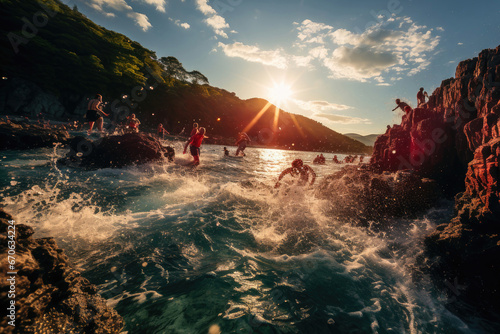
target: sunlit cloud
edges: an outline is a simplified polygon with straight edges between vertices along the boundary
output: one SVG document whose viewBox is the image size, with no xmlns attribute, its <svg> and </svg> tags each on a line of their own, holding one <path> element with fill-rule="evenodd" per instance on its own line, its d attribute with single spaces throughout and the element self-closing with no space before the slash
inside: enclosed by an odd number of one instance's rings
<svg viewBox="0 0 500 334">
<path fill-rule="evenodd" d="M 230 28 L 229 24 L 225 21 L 224 17 L 220 16 L 214 8 L 208 4 L 208 0 L 196 0 L 197 9 L 207 17 L 204 21 L 207 25 L 211 27 L 217 35 L 222 36 L 220 37 L 229 38 L 225 30 Z"/>
<path fill-rule="evenodd" d="M 127 14 L 128 17 L 133 19 L 138 26 L 144 31 L 146 31 L 152 26 L 149 21 L 147 16 L 143 14 L 135 12 L 131 12 Z"/>
<path fill-rule="evenodd" d="M 315 113 L 323 113 L 327 111 L 336 110 L 338 111 L 343 110 L 353 109 L 353 107 L 346 105 L 328 102 L 323 100 L 306 101 L 295 99 L 292 101 L 302 109 L 307 111 L 311 111 Z"/>
<path fill-rule="evenodd" d="M 99 11 L 103 13 L 107 13 L 104 9 L 105 7 L 111 9 L 118 11 L 131 11 L 132 7 L 127 4 L 125 0 L 90 0 L 89 5 L 90 6 L 96 10 Z"/>
<path fill-rule="evenodd" d="M 367 29 L 363 32 L 354 32 L 341 28 L 336 29 L 326 24 L 306 20 L 297 25 L 297 41 L 296 46 L 300 47 L 302 52 L 307 48 L 308 55 L 315 58 L 320 65 L 329 69 L 329 78 L 341 78 L 366 82 L 375 78 L 379 85 L 386 85 L 384 78 L 390 72 L 405 72 L 409 77 L 427 68 L 430 64 L 431 52 L 435 50 L 439 43 L 440 37 L 434 34 L 434 30 L 426 27 L 417 25 L 410 17 L 391 17 Z M 435 30 L 442 31 L 439 26 Z"/>
<path fill-rule="evenodd" d="M 288 64 L 287 57 L 281 49 L 273 50 L 262 50 L 256 46 L 246 45 L 242 43 L 238 42 L 231 44 L 226 44 L 219 42 L 218 46 L 222 49 L 226 56 L 231 57 L 236 57 L 241 58 L 247 61 L 252 62 L 260 63 L 269 66 L 273 66 L 278 68 L 283 69 L 287 68 Z"/>
<path fill-rule="evenodd" d="M 166 0 L 141 0 L 142 2 L 155 6 L 158 11 L 161 12 L 165 13 L 166 11 L 165 6 L 166 8 Z"/>
<path fill-rule="evenodd" d="M 324 118 L 328 120 L 333 123 L 344 124 L 372 124 L 371 120 L 362 118 L 346 116 L 342 115 L 330 114 L 316 114 L 315 116 L 317 117 Z"/>
<path fill-rule="evenodd" d="M 190 29 L 190 25 L 187 23 L 183 23 L 179 20 L 175 20 L 171 18 L 168 19 L 174 23 L 174 24 L 187 30 L 188 29 Z"/>
<path fill-rule="evenodd" d="M 306 43 L 316 43 L 323 44 L 325 35 L 320 33 L 323 31 L 329 31 L 334 28 L 329 25 L 321 23 L 314 22 L 308 19 L 300 23 L 294 22 L 295 25 L 298 25 L 297 29 L 298 31 L 298 39 Z"/>
<path fill-rule="evenodd" d="M 108 17 L 116 17 L 115 13 L 109 12 L 109 10 L 113 10 L 121 12 L 126 12 L 127 17 L 133 19 L 137 26 L 139 26 L 143 31 L 147 31 L 152 26 L 148 18 L 145 14 L 135 12 L 131 6 L 127 4 L 126 0 L 89 0 L 88 5 L 92 8 L 99 12 Z M 143 2 L 157 6 L 157 10 L 164 12 L 165 0 L 142 0 Z"/>
</svg>

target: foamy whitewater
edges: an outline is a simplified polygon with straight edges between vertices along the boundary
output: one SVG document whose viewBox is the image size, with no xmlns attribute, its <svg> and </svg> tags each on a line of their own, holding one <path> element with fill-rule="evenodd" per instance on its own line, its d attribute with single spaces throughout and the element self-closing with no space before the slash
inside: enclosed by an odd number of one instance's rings
<svg viewBox="0 0 500 334">
<path fill-rule="evenodd" d="M 450 216 L 449 207 L 432 211 L 416 220 L 400 220 L 396 228 L 377 232 L 330 218 L 331 202 L 318 198 L 317 189 L 286 185 L 278 191 L 273 188 L 279 174 L 296 158 L 301 158 L 317 172 L 318 181 L 341 168 L 331 161 L 333 154 L 326 154 L 327 165 L 317 166 L 311 163 L 317 153 L 248 148 L 244 159 L 224 159 L 222 146 L 202 145 L 201 166 L 193 170 L 176 164 L 151 164 L 127 168 L 89 171 L 56 167 L 55 160 L 67 152 L 60 148 L 0 153 L 1 201 L 19 223 L 25 223 L 35 228 L 35 237 L 53 237 L 83 275 L 99 288 L 100 293 L 125 320 L 124 332 L 132 333 L 297 333 L 478 333 L 445 309 L 446 297 L 432 290 L 432 286 L 424 280 L 417 284 L 412 281 L 411 267 L 421 250 L 421 241 L 440 220 Z M 178 158 L 183 159 L 181 142 L 165 142 L 175 147 Z"/>
</svg>

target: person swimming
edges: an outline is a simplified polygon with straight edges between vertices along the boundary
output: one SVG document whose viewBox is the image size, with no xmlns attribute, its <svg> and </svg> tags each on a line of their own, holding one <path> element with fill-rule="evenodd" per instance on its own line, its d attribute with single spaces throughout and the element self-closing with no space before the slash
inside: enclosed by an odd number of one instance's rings
<svg viewBox="0 0 500 334">
<path fill-rule="evenodd" d="M 312 177 L 309 185 L 313 185 L 316 179 L 316 175 L 313 169 L 309 165 L 304 165 L 302 159 L 295 159 L 292 163 L 292 167 L 290 167 L 281 172 L 281 174 L 279 175 L 277 183 L 275 184 L 275 188 L 278 188 L 280 185 L 280 180 L 286 175 L 291 173 L 292 177 L 298 176 L 300 177 L 299 181 L 299 185 L 307 185 L 310 176 Z"/>
</svg>

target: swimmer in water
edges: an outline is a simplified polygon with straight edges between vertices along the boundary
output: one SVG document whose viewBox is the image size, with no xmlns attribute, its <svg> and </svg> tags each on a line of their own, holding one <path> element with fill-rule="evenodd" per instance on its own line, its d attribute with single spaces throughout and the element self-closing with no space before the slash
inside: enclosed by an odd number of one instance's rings
<svg viewBox="0 0 500 334">
<path fill-rule="evenodd" d="M 313 169 L 309 165 L 304 165 L 302 159 L 297 159 L 292 162 L 292 167 L 288 168 L 281 172 L 279 176 L 278 181 L 275 185 L 275 188 L 278 188 L 280 185 L 280 181 L 286 174 L 290 174 L 293 176 L 291 177 L 300 176 L 299 185 L 307 185 L 310 176 L 312 177 L 310 183 L 312 186 L 315 181 L 316 175 Z"/>
</svg>

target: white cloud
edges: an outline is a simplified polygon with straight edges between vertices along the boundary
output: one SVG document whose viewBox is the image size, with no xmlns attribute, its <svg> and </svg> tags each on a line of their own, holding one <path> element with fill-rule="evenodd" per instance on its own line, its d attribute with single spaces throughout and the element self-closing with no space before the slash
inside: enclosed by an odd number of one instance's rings
<svg viewBox="0 0 500 334">
<path fill-rule="evenodd" d="M 117 11 L 126 12 L 127 17 L 133 19 L 138 26 L 144 31 L 146 31 L 152 27 L 147 16 L 144 14 L 135 12 L 131 6 L 127 4 L 126 0 L 88 0 L 91 1 L 87 4 L 92 8 L 100 12 L 108 17 L 115 17 L 115 13 L 110 12 L 106 11 L 110 9 Z M 141 0 L 149 4 L 157 5 L 157 10 L 165 12 L 165 0 Z"/>
<path fill-rule="evenodd" d="M 313 59 L 313 57 L 311 56 L 292 56 L 292 58 L 295 64 L 300 67 L 307 67 L 312 68 L 311 63 L 311 62 Z"/>
<path fill-rule="evenodd" d="M 135 12 L 131 12 L 127 14 L 128 17 L 133 19 L 138 26 L 144 31 L 146 31 L 152 26 L 149 21 L 147 16 L 143 14 Z"/>
<path fill-rule="evenodd" d="M 203 14 L 207 16 L 210 15 L 215 15 L 218 13 L 209 5 L 208 4 L 208 0 L 196 0 L 196 3 L 198 7 L 198 11 L 199 9 Z"/>
<path fill-rule="evenodd" d="M 440 41 L 440 37 L 434 34 L 432 29 L 417 25 L 408 17 L 397 17 L 393 16 L 388 19 L 373 26 L 362 32 L 353 32 L 343 28 L 335 29 L 328 25 L 307 20 L 300 23 L 295 23 L 297 31 L 297 46 L 319 61 L 320 65 L 329 69 L 331 78 L 343 78 L 365 82 L 369 80 L 375 80 L 380 85 L 386 85 L 384 76 L 394 76 L 394 72 L 401 74 L 413 75 L 427 68 L 430 64 L 431 53 L 436 49 Z"/>
<path fill-rule="evenodd" d="M 238 42 L 231 44 L 225 44 L 219 41 L 218 45 L 228 57 L 238 57 L 251 62 L 255 62 L 263 64 L 269 66 L 273 66 L 278 68 L 283 69 L 287 68 L 288 64 L 287 57 L 281 49 L 273 50 L 262 50 L 256 46 L 246 45 L 242 43 Z"/>
<path fill-rule="evenodd" d="M 103 7 L 107 7 L 118 11 L 123 11 L 132 10 L 132 7 L 131 7 L 127 4 L 125 0 L 90 0 L 90 4 L 89 5 L 93 8 L 101 12 L 106 13 Z"/>
<path fill-rule="evenodd" d="M 317 114 L 314 116 L 327 119 L 331 122 L 333 123 L 348 124 L 372 124 L 371 120 L 362 118 L 348 116 L 333 114 Z"/>
<path fill-rule="evenodd" d="M 165 13 L 166 11 L 165 7 L 166 5 L 166 0 L 141 0 L 144 2 L 151 5 L 156 6 L 156 9 L 161 12 Z"/>
<path fill-rule="evenodd" d="M 442 32 L 446 30 L 442 27 L 436 27 L 437 32 L 438 31 L 441 31 Z"/>
<path fill-rule="evenodd" d="M 305 101 L 296 99 L 293 99 L 292 102 L 300 108 L 305 111 L 312 113 L 312 117 L 317 118 L 321 118 L 326 119 L 332 123 L 343 124 L 371 124 L 372 122 L 368 119 L 342 115 L 335 114 L 334 111 L 343 111 L 353 109 L 353 107 L 346 105 L 331 102 L 322 100 Z"/>
<path fill-rule="evenodd" d="M 171 18 L 168 19 L 174 23 L 174 24 L 187 30 L 188 29 L 190 29 L 190 25 L 187 23 L 183 23 L 179 20 L 175 20 Z"/>
<path fill-rule="evenodd" d="M 207 25 L 211 27 L 217 35 L 222 36 L 220 37 L 229 38 L 225 30 L 230 28 L 229 24 L 225 21 L 224 17 L 218 15 L 216 10 L 208 4 L 208 0 L 196 0 L 197 9 L 207 17 L 204 21 Z"/>
<path fill-rule="evenodd" d="M 224 18 L 218 15 L 214 15 L 209 17 L 204 21 L 208 24 L 207 25 L 213 28 L 216 34 L 225 38 L 228 38 L 228 36 L 225 32 L 224 29 L 231 27 L 226 22 Z"/>
<path fill-rule="evenodd" d="M 323 59 L 327 58 L 329 51 L 330 50 L 323 46 L 318 46 L 318 47 L 310 49 L 309 51 L 309 55 L 315 58 Z"/>
<path fill-rule="evenodd" d="M 320 33 L 325 30 L 330 31 L 333 27 L 322 23 L 318 23 L 307 19 L 303 21 L 300 25 L 295 22 L 296 25 L 299 25 L 298 29 L 298 38 L 302 41 L 309 43 L 317 43 L 324 44 L 324 35 Z"/>
<path fill-rule="evenodd" d="M 458 43 L 456 44 L 460 46 L 464 44 L 462 42 L 458 42 L 460 43 Z"/>
<path fill-rule="evenodd" d="M 306 111 L 311 111 L 315 113 L 322 113 L 333 110 L 344 110 L 353 109 L 353 107 L 321 100 L 311 101 L 306 101 L 294 99 L 293 102 L 299 106 L 302 109 Z"/>
</svg>

